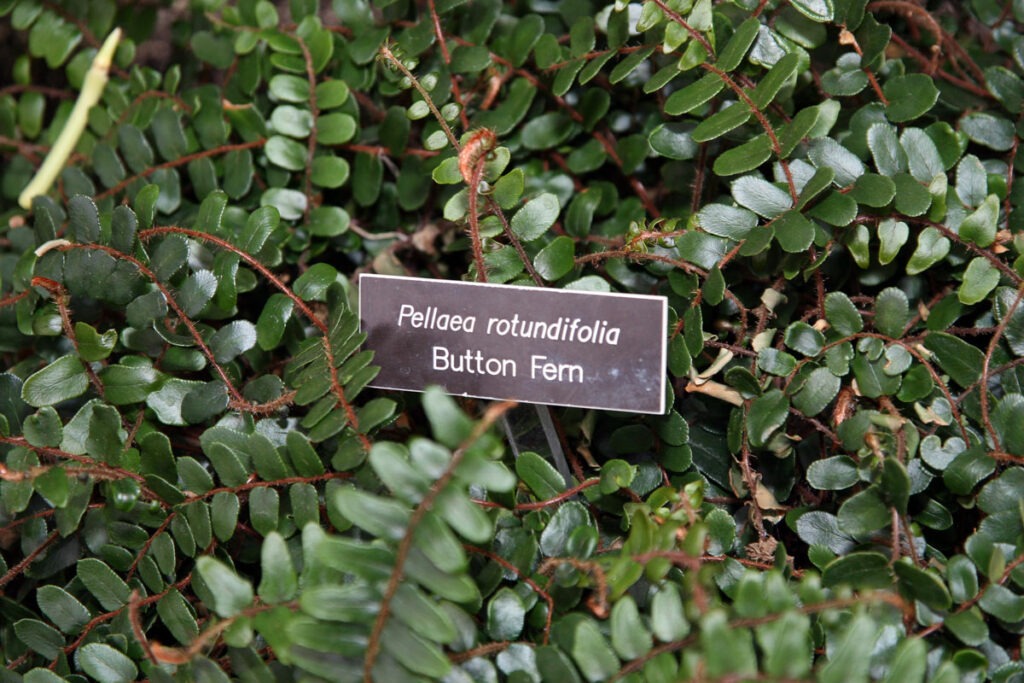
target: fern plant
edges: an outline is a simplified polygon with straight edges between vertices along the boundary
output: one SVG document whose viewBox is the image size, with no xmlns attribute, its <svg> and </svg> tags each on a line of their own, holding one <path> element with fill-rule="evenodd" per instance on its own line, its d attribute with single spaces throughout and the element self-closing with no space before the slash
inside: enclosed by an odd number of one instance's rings
<svg viewBox="0 0 1024 683">
<path fill-rule="evenodd" d="M 495 0 L 191 0 L 0 0 L 0 226 L 0 642 L 4 681 L 332 681 L 1017 680 L 1024 615 L 1024 436 L 1024 281 L 1019 144 L 1024 93 L 1024 8 L 1017 2 L 932 3 L 921 0 L 668 0 L 499 3 Z M 369 389 L 379 369 L 358 328 L 358 274 L 365 272 L 573 289 L 661 294 L 669 298 L 668 411 L 653 417 L 570 408 L 552 412 L 572 476 L 565 478 L 545 455 L 520 449 L 499 426 L 512 404 Z M 53 182 L 32 181 L 54 148 L 71 150 Z"/>
</svg>

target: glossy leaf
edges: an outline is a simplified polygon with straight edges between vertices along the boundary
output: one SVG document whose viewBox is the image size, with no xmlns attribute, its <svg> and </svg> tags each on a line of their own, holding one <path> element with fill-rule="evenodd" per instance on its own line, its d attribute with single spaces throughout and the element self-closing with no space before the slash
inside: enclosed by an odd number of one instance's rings
<svg viewBox="0 0 1024 683">
<path fill-rule="evenodd" d="M 201 556 L 196 562 L 197 571 L 209 588 L 214 598 L 214 607 L 219 615 L 226 618 L 234 616 L 243 609 L 251 605 L 254 597 L 252 586 L 249 581 L 238 576 L 232 569 L 222 562 L 209 556 Z"/>
<path fill-rule="evenodd" d="M 560 211 L 560 207 L 557 199 L 553 194 L 545 193 L 531 200 L 512 216 L 511 223 L 511 229 L 518 237 L 526 241 L 531 241 L 544 234 L 557 218 Z"/>
<path fill-rule="evenodd" d="M 27 404 L 37 407 L 52 405 L 80 395 L 86 391 L 89 381 L 84 367 L 79 359 L 71 354 L 57 359 L 29 377 L 22 386 L 21 397 Z"/>
</svg>

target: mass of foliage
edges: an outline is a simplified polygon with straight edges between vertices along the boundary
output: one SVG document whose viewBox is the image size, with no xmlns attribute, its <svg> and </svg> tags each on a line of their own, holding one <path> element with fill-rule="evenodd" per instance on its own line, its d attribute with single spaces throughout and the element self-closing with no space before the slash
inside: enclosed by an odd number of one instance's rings
<svg viewBox="0 0 1024 683">
<path fill-rule="evenodd" d="M 1024 2 L 893 0 L 332 0 L 0 0 L 0 681 L 461 681 L 1020 680 L 1024 602 L 1024 238 L 1021 136 L 1024 132 Z M 370 389 L 378 370 L 358 328 L 358 274 L 369 272 L 669 297 L 667 414 L 652 417 L 562 407 L 551 412 L 572 476 L 563 477 L 549 453 L 522 452 L 501 427 L 512 404 Z M 101 44 L 116 27 L 123 31 L 102 95 L 53 187 L 19 205 L 19 196 L 64 128 Z"/>
</svg>

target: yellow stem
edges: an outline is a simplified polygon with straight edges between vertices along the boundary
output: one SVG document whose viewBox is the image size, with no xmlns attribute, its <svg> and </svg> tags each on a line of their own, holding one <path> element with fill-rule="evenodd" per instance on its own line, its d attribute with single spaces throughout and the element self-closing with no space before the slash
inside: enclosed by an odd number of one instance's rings
<svg viewBox="0 0 1024 683">
<path fill-rule="evenodd" d="M 114 54 L 121 37 L 121 29 L 116 27 L 107 38 L 94 59 L 90 69 L 85 76 L 83 87 L 66 124 L 36 174 L 19 196 L 19 205 L 26 210 L 30 210 L 34 197 L 47 193 L 77 144 L 87 124 L 89 111 L 99 101 L 108 79 L 108 74 Z"/>
</svg>

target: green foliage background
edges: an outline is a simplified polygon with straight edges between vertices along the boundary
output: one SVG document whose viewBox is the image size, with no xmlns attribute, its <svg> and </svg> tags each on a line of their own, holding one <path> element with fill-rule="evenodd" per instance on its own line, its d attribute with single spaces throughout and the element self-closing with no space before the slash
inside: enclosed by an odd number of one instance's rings
<svg viewBox="0 0 1024 683">
<path fill-rule="evenodd" d="M 0 0 L 0 225 L 0 591 L 1 681 L 546 680 L 1019 680 L 1024 608 L 1024 273 L 1019 146 L 1024 88 L 1024 3 L 1019 1 L 827 0 L 465 1 Z M 377 371 L 356 327 L 354 284 L 360 271 L 669 296 L 669 413 L 651 418 L 562 408 L 554 412 L 574 474 L 570 482 L 533 452 L 514 460 L 495 423 L 509 406 L 365 389 Z M 104 94 L 57 186 L 25 212 L 15 202 L 64 124 L 97 47 L 115 25 L 126 31 Z M 469 133 L 483 126 L 497 135 L 494 150 Z"/>
</svg>

